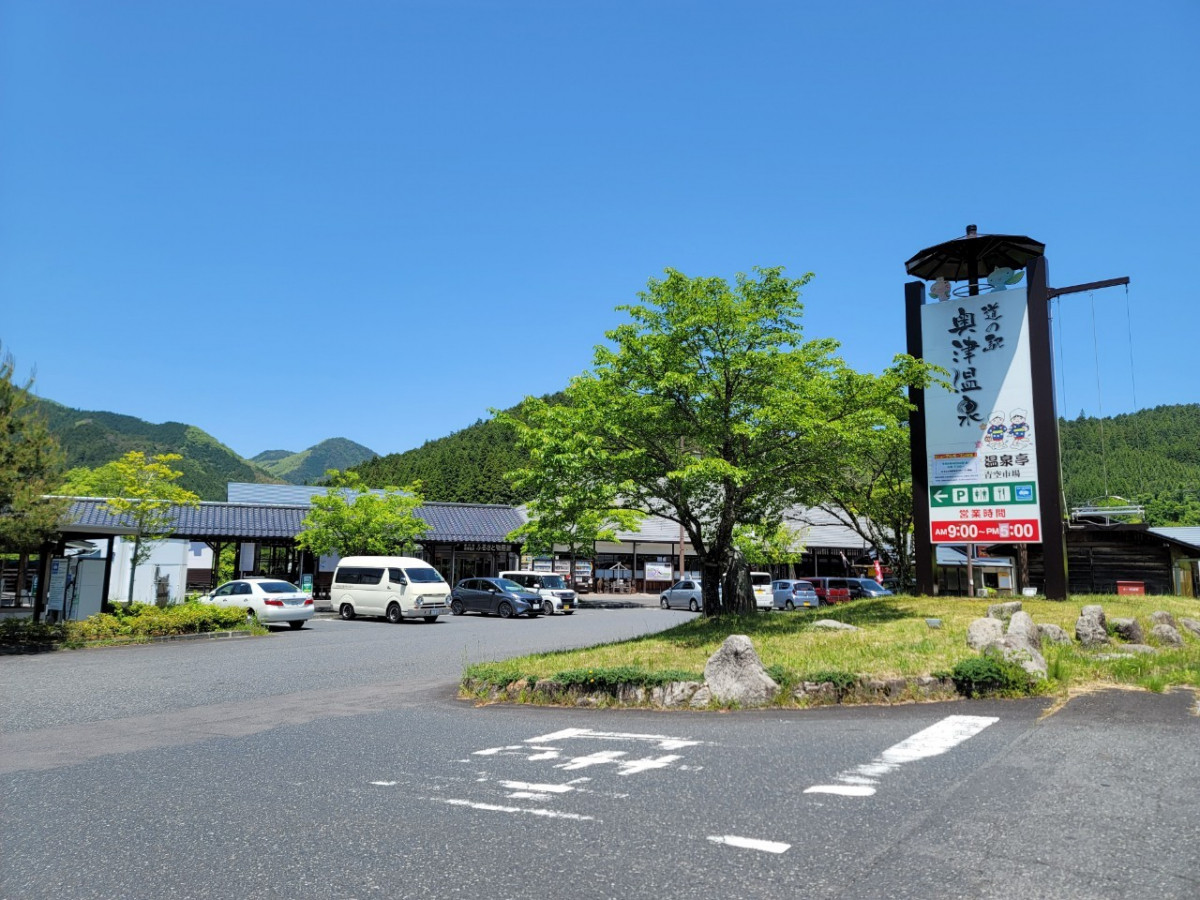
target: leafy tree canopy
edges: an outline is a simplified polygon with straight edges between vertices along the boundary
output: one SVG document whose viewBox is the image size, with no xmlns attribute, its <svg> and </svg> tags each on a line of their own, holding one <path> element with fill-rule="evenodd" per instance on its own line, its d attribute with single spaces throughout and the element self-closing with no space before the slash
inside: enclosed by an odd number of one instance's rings
<svg viewBox="0 0 1200 900">
<path fill-rule="evenodd" d="M 31 395 L 32 378 L 21 384 L 14 382 L 15 362 L 11 355 L 0 354 L 0 551 L 22 553 L 34 550 L 57 532 L 60 519 L 66 509 L 66 501 L 47 498 L 61 474 L 62 452 L 43 419 L 35 410 L 36 399 Z"/>
<path fill-rule="evenodd" d="M 393 555 L 411 553 L 419 540 L 431 527 L 414 514 L 423 502 L 419 484 L 412 484 L 402 489 L 390 487 L 381 495 L 375 494 L 355 472 L 341 472 L 330 470 L 325 473 L 329 484 L 327 493 L 312 497 L 312 510 L 303 522 L 303 529 L 296 539 L 298 544 L 316 555 Z"/>
<path fill-rule="evenodd" d="M 785 509 L 795 503 L 813 502 L 841 461 L 871 440 L 877 428 L 890 426 L 908 416 L 904 387 L 928 383 L 927 366 L 905 355 L 878 376 L 855 372 L 837 354 L 838 344 L 831 339 L 802 340 L 800 289 L 812 276 L 788 280 L 780 268 L 756 269 L 757 278 L 738 275 L 733 287 L 721 278 L 692 278 L 669 268 L 664 280 L 651 280 L 639 304 L 620 307 L 630 319 L 605 335 L 611 344 L 597 348 L 592 370 L 572 380 L 560 411 L 529 397 L 519 411 L 530 429 L 541 430 L 544 452 L 571 455 L 587 480 L 617 485 L 623 506 L 681 523 L 702 564 L 706 614 L 754 610 L 753 598 L 731 589 L 718 596 L 718 582 L 731 567 L 735 536 L 746 527 L 763 536 L 777 532 Z"/>
</svg>

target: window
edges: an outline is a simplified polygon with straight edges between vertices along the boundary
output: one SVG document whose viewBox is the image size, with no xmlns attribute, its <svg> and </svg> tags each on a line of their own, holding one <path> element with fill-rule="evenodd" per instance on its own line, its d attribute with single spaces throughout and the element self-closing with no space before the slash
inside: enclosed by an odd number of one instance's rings
<svg viewBox="0 0 1200 900">
<path fill-rule="evenodd" d="M 300 589 L 290 583 L 282 581 L 263 581 L 258 584 L 265 593 L 298 593 Z"/>
<path fill-rule="evenodd" d="M 403 585 L 407 583 L 402 570 L 399 568 L 388 568 L 388 579 L 390 583 Z"/>
<path fill-rule="evenodd" d="M 252 593 L 252 589 L 249 583 L 243 582 L 239 582 L 235 584 L 233 592 L 236 595 L 248 595 Z"/>
<path fill-rule="evenodd" d="M 340 584 L 353 585 L 376 585 L 380 583 L 384 573 L 383 568 L 354 567 L 340 567 L 335 574 L 335 581 Z"/>
<path fill-rule="evenodd" d="M 428 567 L 414 567 L 403 570 L 409 580 L 414 583 L 440 583 L 445 581 L 436 569 Z"/>
</svg>

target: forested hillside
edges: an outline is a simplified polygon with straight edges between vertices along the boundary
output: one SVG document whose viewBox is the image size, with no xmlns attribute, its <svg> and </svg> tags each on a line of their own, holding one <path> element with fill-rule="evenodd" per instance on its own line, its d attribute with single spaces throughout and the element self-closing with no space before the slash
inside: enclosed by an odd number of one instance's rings
<svg viewBox="0 0 1200 900">
<path fill-rule="evenodd" d="M 432 501 L 520 504 L 524 499 L 512 489 L 504 475 L 524 464 L 524 459 L 517 447 L 512 429 L 490 420 L 480 420 L 466 428 L 403 453 L 381 456 L 353 468 L 370 487 L 404 486 L 420 479 L 425 498 Z"/>
<path fill-rule="evenodd" d="M 251 462 L 278 478 L 294 484 L 317 484 L 329 469 L 345 470 L 376 457 L 376 453 L 365 446 L 344 438 L 331 438 L 300 452 L 281 450 L 265 451 L 251 458 Z"/>
<path fill-rule="evenodd" d="M 1200 403 L 1159 407 L 1101 419 L 1083 416 L 1060 424 L 1060 441 L 1068 507 L 1115 495 L 1146 505 L 1148 522 L 1153 525 L 1200 525 Z"/>
<path fill-rule="evenodd" d="M 226 484 L 231 481 L 278 483 L 277 479 L 249 463 L 210 435 L 197 427 L 175 422 L 153 424 L 137 418 L 109 412 L 72 409 L 42 398 L 37 404 L 39 413 L 44 416 L 52 432 L 64 449 L 67 468 L 84 467 L 93 468 L 119 458 L 132 449 L 150 454 L 179 453 L 184 458 L 174 465 L 184 473 L 177 484 L 194 492 L 204 500 L 226 500 Z"/>
<path fill-rule="evenodd" d="M 1069 506 L 1080 505 L 1112 494 L 1146 505 L 1150 525 L 1200 524 L 1200 403 L 1161 407 L 1103 419 L 1084 417 L 1060 423 L 1065 486 Z M 355 468 L 370 486 L 404 485 L 420 478 L 429 500 L 468 502 L 519 503 L 524 501 L 507 483 L 503 474 L 524 464 L 511 431 L 490 420 L 482 420 L 465 429 L 407 452 L 383 456 Z"/>
</svg>

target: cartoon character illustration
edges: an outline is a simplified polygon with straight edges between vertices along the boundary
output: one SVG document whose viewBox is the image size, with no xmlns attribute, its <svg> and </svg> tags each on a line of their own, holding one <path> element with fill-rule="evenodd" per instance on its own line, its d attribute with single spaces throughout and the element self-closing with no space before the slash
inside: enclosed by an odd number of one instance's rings
<svg viewBox="0 0 1200 900">
<path fill-rule="evenodd" d="M 943 277 L 939 277 L 934 283 L 930 289 L 930 297 L 939 301 L 944 301 L 949 299 L 951 295 L 951 284 Z"/>
<path fill-rule="evenodd" d="M 989 424 L 985 427 L 984 442 L 988 450 L 999 450 L 1005 446 L 1005 439 L 1007 430 L 1004 424 L 1004 416 L 1002 412 L 994 412 L 990 419 Z"/>
<path fill-rule="evenodd" d="M 1014 273 L 1014 270 L 1008 267 L 1001 267 L 994 270 L 991 274 L 987 276 L 987 281 L 993 291 L 1000 291 L 1007 290 L 1007 286 L 1017 284 L 1023 277 L 1024 272 L 1018 272 Z"/>
<path fill-rule="evenodd" d="M 1033 445 L 1031 425 L 1027 422 L 1025 410 L 1014 410 L 1011 416 L 1008 431 L 1010 437 L 1009 446 L 1017 450 L 1023 450 Z"/>
</svg>

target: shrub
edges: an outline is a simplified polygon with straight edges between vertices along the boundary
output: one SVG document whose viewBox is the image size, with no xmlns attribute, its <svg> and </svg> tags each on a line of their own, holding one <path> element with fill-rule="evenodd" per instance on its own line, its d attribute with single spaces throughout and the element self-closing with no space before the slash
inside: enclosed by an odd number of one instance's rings
<svg viewBox="0 0 1200 900">
<path fill-rule="evenodd" d="M 840 694 L 847 691 L 854 685 L 858 683 L 858 676 L 847 672 L 835 670 L 823 670 L 804 676 L 804 681 L 820 684 L 825 683 L 832 683 Z"/>
<path fill-rule="evenodd" d="M 1031 684 L 1030 677 L 1020 665 L 995 654 L 986 653 L 980 656 L 963 659 L 953 669 L 952 678 L 959 693 L 972 697 L 991 695 L 1021 695 L 1030 693 Z"/>
<path fill-rule="evenodd" d="M 678 681 L 702 681 L 703 677 L 691 672 L 676 670 L 649 671 L 633 666 L 618 666 L 589 669 L 577 669 L 563 671 L 555 674 L 550 680 L 567 687 L 577 687 L 592 691 L 603 691 L 614 694 L 620 686 L 629 685 L 652 687 Z"/>
<path fill-rule="evenodd" d="M 32 617 L 18 617 L 12 616 L 0 619 L 0 644 L 9 645 L 46 645 L 62 642 L 65 637 L 64 623 L 47 624 L 34 622 Z"/>
</svg>

